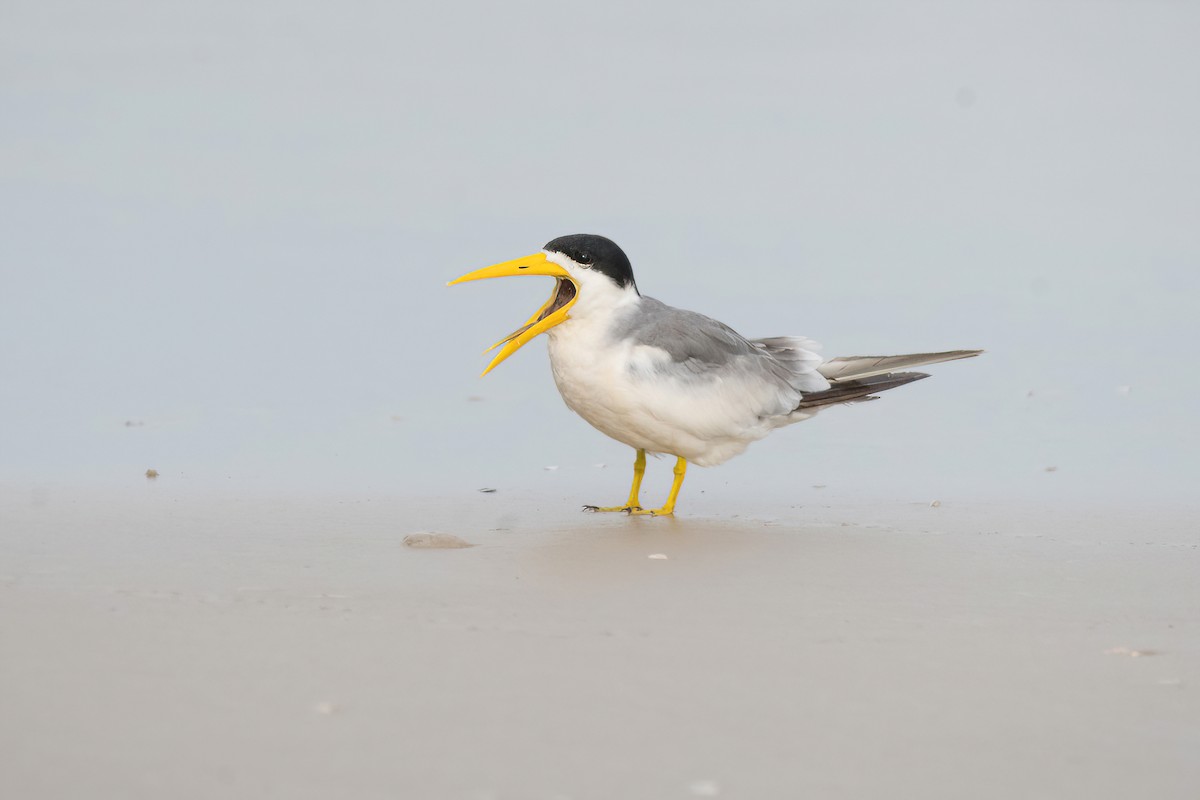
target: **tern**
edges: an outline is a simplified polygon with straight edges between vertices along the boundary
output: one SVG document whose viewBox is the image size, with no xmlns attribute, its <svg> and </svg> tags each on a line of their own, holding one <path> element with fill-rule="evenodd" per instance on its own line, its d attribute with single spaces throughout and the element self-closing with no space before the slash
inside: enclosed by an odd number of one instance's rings
<svg viewBox="0 0 1200 800">
<path fill-rule="evenodd" d="M 721 322 L 694 312 L 675 308 L 639 293 L 629 258 L 613 241 L 594 234 L 574 234 L 553 239 L 537 253 L 473 271 L 448 284 L 524 274 L 555 277 L 554 294 L 522 326 L 484 352 L 500 348 L 483 376 L 541 333 L 546 333 L 553 377 L 566 405 L 602 433 L 636 450 L 632 487 L 626 503 L 614 506 L 584 506 L 585 510 L 658 516 L 673 515 L 688 463 L 713 467 L 737 455 L 772 431 L 811 418 L 825 407 L 877 399 L 876 394 L 929 376 L 924 373 L 895 370 L 976 356 L 982 350 L 961 350 L 893 356 L 854 356 L 823 360 L 814 341 L 801 337 L 745 338 Z M 643 509 L 639 495 L 648 453 L 675 456 L 674 479 L 665 503 L 657 509 Z"/>
</svg>

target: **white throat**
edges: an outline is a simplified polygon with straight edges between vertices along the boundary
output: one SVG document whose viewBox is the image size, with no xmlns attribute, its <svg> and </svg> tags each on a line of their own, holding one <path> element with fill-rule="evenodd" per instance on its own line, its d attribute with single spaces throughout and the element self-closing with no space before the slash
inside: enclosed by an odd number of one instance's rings
<svg viewBox="0 0 1200 800">
<path fill-rule="evenodd" d="M 598 325 L 605 326 L 618 316 L 618 312 L 639 301 L 640 297 L 633 285 L 621 287 L 605 274 L 596 272 L 578 264 L 563 254 L 544 251 L 548 260 L 560 266 L 568 272 L 577 285 L 577 299 L 569 311 L 568 320 L 547 332 L 552 338 L 558 330 L 569 327 L 574 320 L 589 328 Z"/>
</svg>

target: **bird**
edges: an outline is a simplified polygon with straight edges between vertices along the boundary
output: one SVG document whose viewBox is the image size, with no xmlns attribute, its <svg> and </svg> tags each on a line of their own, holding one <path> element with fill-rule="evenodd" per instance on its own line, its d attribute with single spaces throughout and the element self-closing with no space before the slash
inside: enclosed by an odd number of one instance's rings
<svg viewBox="0 0 1200 800">
<path fill-rule="evenodd" d="M 627 502 L 611 506 L 584 505 L 586 511 L 655 516 L 673 516 L 688 464 L 706 467 L 720 465 L 775 430 L 811 418 L 825 408 L 877 399 L 878 394 L 930 376 L 921 372 L 896 371 L 912 367 L 978 356 L 983 350 L 960 350 L 892 356 L 857 356 L 822 359 L 817 342 L 804 337 L 747 338 L 715 319 L 640 294 L 629 258 L 614 241 L 596 234 L 573 234 L 552 239 L 539 252 L 466 273 L 447 285 L 518 275 L 552 276 L 555 280 L 552 296 L 520 327 L 485 351 L 500 350 L 483 372 L 484 376 L 539 334 L 547 334 L 550 365 L 556 386 L 567 406 L 600 432 L 635 449 L 633 480 Z M 673 480 L 666 502 L 658 508 L 644 508 L 639 500 L 647 454 L 674 456 Z"/>
</svg>

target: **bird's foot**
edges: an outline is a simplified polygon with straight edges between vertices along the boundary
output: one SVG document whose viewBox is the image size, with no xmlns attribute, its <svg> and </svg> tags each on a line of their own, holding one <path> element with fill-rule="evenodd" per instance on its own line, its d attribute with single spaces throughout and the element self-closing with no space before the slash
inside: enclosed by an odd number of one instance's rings
<svg viewBox="0 0 1200 800">
<path fill-rule="evenodd" d="M 630 515 L 667 516 L 673 516 L 673 509 L 671 508 L 664 507 L 657 509 L 644 509 L 640 508 L 627 510 Z"/>
<path fill-rule="evenodd" d="M 643 510 L 638 506 L 623 506 L 603 507 L 591 505 L 584 505 L 583 510 L 594 513 L 601 512 L 616 512 L 639 513 Z"/>
</svg>

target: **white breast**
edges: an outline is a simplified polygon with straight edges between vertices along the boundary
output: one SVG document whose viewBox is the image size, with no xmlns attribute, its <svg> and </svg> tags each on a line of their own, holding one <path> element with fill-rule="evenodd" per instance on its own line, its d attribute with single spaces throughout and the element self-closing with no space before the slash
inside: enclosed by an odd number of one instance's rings
<svg viewBox="0 0 1200 800">
<path fill-rule="evenodd" d="M 549 331 L 549 355 L 556 385 L 568 406 L 601 432 L 634 448 L 680 456 L 700 466 L 716 465 L 734 456 L 778 426 L 760 413 L 762 409 L 776 403 L 777 389 L 724 380 L 719 375 L 700 376 L 672 366 L 670 356 L 659 348 L 612 340 L 608 334 L 614 316 L 608 314 L 569 320 Z"/>
</svg>

